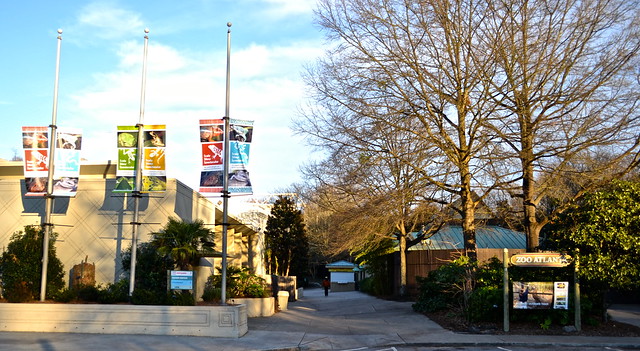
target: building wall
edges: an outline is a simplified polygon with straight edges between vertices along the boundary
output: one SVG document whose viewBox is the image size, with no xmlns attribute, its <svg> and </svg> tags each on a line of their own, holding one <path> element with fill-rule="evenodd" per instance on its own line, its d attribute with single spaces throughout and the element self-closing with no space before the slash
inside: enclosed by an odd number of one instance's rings
<svg viewBox="0 0 640 351">
<path fill-rule="evenodd" d="M 97 165 L 82 165 L 78 192 L 75 198 L 55 198 L 52 221 L 55 225 L 54 232 L 58 234 L 56 244 L 57 254 L 67 271 L 66 282 L 70 281 L 70 271 L 73 266 L 86 260 L 90 263 L 95 263 L 97 283 L 116 282 L 124 273 L 121 263 L 122 252 L 131 246 L 134 201 L 130 195 L 111 193 L 115 183 L 115 171 L 112 164 Z M 222 251 L 222 225 L 215 225 L 222 222 L 222 213 L 211 201 L 175 179 L 167 179 L 167 192 L 151 194 L 140 199 L 139 221 L 143 223 L 138 230 L 138 242 L 148 242 L 152 233 L 161 229 L 170 216 L 186 220 L 200 219 L 216 231 L 216 251 Z M 24 197 L 24 185 L 21 162 L 0 164 L 0 247 L 6 248 L 12 234 L 22 229 L 26 225 L 40 225 L 44 217 L 45 198 Z M 250 249 L 255 248 L 259 235 L 249 228 L 231 218 L 227 238 L 228 265 L 233 266 L 246 266 L 252 269 L 261 269 L 256 266 L 261 260 L 249 260 L 249 256 L 262 257 L 258 252 L 249 253 Z M 221 258 L 209 260 L 211 267 L 202 267 L 199 277 L 218 272 L 214 268 L 221 265 Z"/>
<path fill-rule="evenodd" d="M 432 271 L 460 257 L 462 251 L 456 250 L 411 250 L 407 252 L 407 287 L 410 295 L 418 295 L 418 286 L 416 277 L 426 277 Z M 503 257 L 503 249 L 477 249 L 478 262 L 485 262 L 494 257 L 501 261 Z M 400 283 L 400 257 L 398 252 L 393 254 L 395 264 L 393 265 L 394 269 L 394 291 L 399 291 Z M 524 249 L 509 249 L 509 256 L 527 251 Z"/>
</svg>

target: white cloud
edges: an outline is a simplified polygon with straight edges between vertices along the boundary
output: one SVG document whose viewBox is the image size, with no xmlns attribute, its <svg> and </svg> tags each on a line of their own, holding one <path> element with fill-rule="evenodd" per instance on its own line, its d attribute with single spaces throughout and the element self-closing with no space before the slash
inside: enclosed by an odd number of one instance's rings
<svg viewBox="0 0 640 351">
<path fill-rule="evenodd" d="M 115 39 L 127 36 L 132 32 L 139 31 L 144 25 L 140 16 L 135 13 L 112 5 L 112 4 L 100 2 L 95 2 L 89 4 L 81 9 L 78 19 L 79 25 L 90 27 L 95 35 L 104 39 Z"/>
<path fill-rule="evenodd" d="M 267 192 L 290 182 L 298 167 L 309 155 L 301 148 L 299 138 L 294 137 L 289 129 L 290 122 L 304 96 L 304 86 L 299 76 L 302 66 L 322 53 L 321 44 L 315 41 L 298 41 L 272 47 L 266 43 L 250 44 L 243 47 L 232 47 L 231 68 L 231 118 L 255 120 L 255 134 L 250 167 L 257 192 Z M 149 44 L 145 112 L 145 124 L 167 124 L 167 174 L 195 187 L 198 181 L 200 157 L 197 123 L 199 119 L 223 117 L 225 105 L 226 47 L 213 50 L 190 45 L 185 51 L 181 42 L 171 42 L 169 37 L 157 43 L 152 37 Z M 143 43 L 141 39 L 122 41 L 113 47 L 117 61 L 112 70 L 92 74 L 86 86 L 71 95 L 74 102 L 73 115 L 65 120 L 83 129 L 84 136 L 83 155 L 91 161 L 104 161 L 115 158 L 115 130 L 118 125 L 135 125 L 139 118 L 142 69 Z M 100 3 L 95 3 L 84 8 L 79 23 L 113 32 L 114 37 L 143 27 L 140 15 Z M 298 3 L 284 0 L 266 0 L 273 10 L 278 9 L 282 15 L 309 11 L 311 1 Z"/>
<path fill-rule="evenodd" d="M 268 12 L 272 15 L 278 17 L 286 17 L 294 15 L 306 14 L 310 13 L 314 9 L 316 4 L 315 0 L 294 0 L 296 1 L 288 0 L 265 0 L 263 1 L 272 6 Z"/>
</svg>

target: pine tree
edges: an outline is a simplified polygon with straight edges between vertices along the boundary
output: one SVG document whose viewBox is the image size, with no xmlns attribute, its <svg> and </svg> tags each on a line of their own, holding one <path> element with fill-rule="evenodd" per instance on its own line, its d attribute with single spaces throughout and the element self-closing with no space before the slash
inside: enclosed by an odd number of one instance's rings
<svg viewBox="0 0 640 351">
<path fill-rule="evenodd" d="M 309 253 L 309 246 L 305 226 L 303 219 L 302 212 L 296 208 L 295 204 L 289 197 L 283 196 L 279 196 L 275 202 L 267 221 L 265 236 L 266 256 L 265 258 L 267 267 L 270 273 L 284 276 L 293 275 L 300 277 L 306 275 L 308 269 Z"/>
</svg>

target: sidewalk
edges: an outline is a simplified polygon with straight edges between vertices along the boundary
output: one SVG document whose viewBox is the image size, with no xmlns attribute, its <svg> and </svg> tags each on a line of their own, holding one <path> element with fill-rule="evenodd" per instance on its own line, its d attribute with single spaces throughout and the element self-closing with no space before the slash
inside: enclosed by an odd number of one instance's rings
<svg viewBox="0 0 640 351">
<path fill-rule="evenodd" d="M 401 302 L 382 300 L 357 292 L 330 293 L 328 297 L 323 296 L 321 288 L 304 291 L 304 297 L 298 301 L 289 304 L 289 309 L 267 318 L 250 318 L 249 323 L 249 332 L 245 338 L 267 338 L 270 348 L 265 346 L 262 350 L 331 350 L 354 349 L 366 347 L 395 346 L 455 347 L 460 346 L 525 346 L 551 349 L 555 346 L 590 347 L 611 347 L 640 349 L 640 337 L 626 338 L 608 337 L 559 336 L 503 335 L 486 335 L 454 333 L 441 327 L 424 316 L 413 311 L 411 307 L 412 302 Z M 626 322 L 640 323 L 640 314 L 635 314 L 633 319 L 624 313 L 627 318 Z"/>
<path fill-rule="evenodd" d="M 296 302 L 289 302 L 288 310 L 277 313 L 273 317 L 249 318 L 249 333 L 238 339 L 222 338 L 133 335 L 105 335 L 89 334 L 0 332 L 0 350 L 31 351 L 96 351 L 117 350 L 150 351 L 189 350 L 197 351 L 214 350 L 233 351 L 256 350 L 346 350 L 351 349 L 374 350 L 394 346 L 437 347 L 484 346 L 524 346 L 551 349 L 559 346 L 640 349 L 640 337 L 626 338 L 562 336 L 483 335 L 454 333 L 444 329 L 424 316 L 412 311 L 410 302 L 399 302 L 382 300 L 357 292 L 330 293 L 328 297 L 324 297 L 322 289 L 304 290 L 304 296 Z M 640 322 L 640 308 L 636 313 L 615 309 L 625 317 Z"/>
</svg>

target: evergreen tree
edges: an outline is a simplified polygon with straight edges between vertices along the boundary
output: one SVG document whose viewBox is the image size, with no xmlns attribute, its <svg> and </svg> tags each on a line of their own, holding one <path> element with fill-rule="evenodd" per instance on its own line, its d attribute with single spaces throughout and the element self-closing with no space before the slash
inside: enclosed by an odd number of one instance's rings
<svg viewBox="0 0 640 351">
<path fill-rule="evenodd" d="M 13 234 L 7 247 L 0 257 L 0 274 L 2 278 L 1 284 L 3 296 L 11 302 L 24 302 L 34 300 L 40 294 L 44 229 L 41 226 L 24 226 L 24 231 L 19 231 Z M 55 242 L 57 237 L 57 233 L 51 233 L 49 241 L 49 247 L 47 271 L 47 286 L 46 293 L 47 299 L 59 292 L 64 286 L 64 266 L 56 254 Z"/>
<path fill-rule="evenodd" d="M 271 274 L 284 275 L 282 276 L 294 275 L 299 277 L 307 275 L 309 256 L 309 245 L 305 227 L 303 220 L 302 212 L 296 208 L 295 204 L 289 197 L 283 196 L 279 196 L 275 202 L 267 221 L 265 235 L 266 257 L 265 257 L 267 268 Z"/>
<path fill-rule="evenodd" d="M 571 208 L 558 219 L 550 229 L 549 242 L 550 248 L 568 252 L 575 257 L 579 257 L 580 275 L 590 281 L 601 282 L 608 287 L 624 289 L 640 286 L 640 182 L 613 181 L 609 186 L 598 191 L 586 194 L 582 200 Z"/>
</svg>

